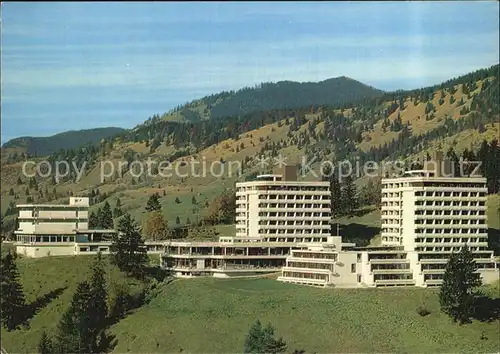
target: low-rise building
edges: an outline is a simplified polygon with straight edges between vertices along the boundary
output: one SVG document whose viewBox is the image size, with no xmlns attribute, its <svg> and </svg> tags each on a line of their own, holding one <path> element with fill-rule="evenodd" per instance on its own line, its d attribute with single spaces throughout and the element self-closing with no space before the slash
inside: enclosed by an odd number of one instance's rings
<svg viewBox="0 0 500 354">
<path fill-rule="evenodd" d="M 18 213 L 18 227 L 14 233 L 16 237 L 15 244 L 17 253 L 29 257 L 36 258 L 50 256 L 86 255 L 99 253 L 109 253 L 111 244 L 111 237 L 117 232 L 112 229 L 88 229 L 88 220 L 89 198 L 85 197 L 70 197 L 68 204 L 27 204 L 17 205 Z M 160 242 L 147 242 L 146 246 L 149 253 L 164 253 L 164 244 Z"/>
</svg>

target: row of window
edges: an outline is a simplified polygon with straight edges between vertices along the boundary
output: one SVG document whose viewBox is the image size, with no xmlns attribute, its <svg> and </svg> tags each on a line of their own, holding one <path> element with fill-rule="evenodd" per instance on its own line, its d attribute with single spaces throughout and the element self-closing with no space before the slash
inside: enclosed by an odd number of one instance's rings
<svg viewBox="0 0 500 354">
<path fill-rule="evenodd" d="M 317 212 L 259 212 L 258 216 L 261 217 L 316 217 L 329 218 L 331 213 L 327 212 L 321 212 L 323 213 Z"/>
<path fill-rule="evenodd" d="M 424 243 L 422 242 L 431 243 L 471 243 L 482 242 L 486 242 L 486 238 L 480 238 L 476 237 L 472 238 L 462 237 L 459 238 L 455 237 L 431 238 L 421 238 L 419 237 L 415 239 L 416 244 L 417 243 Z"/>
<path fill-rule="evenodd" d="M 465 182 L 457 183 L 448 183 L 438 182 L 424 181 L 423 183 L 417 183 L 423 187 L 432 187 L 465 188 L 484 188 L 486 184 L 482 183 L 463 183 Z M 383 189 L 394 188 L 409 187 L 410 185 L 414 186 L 418 184 L 416 183 L 405 182 L 401 183 L 383 183 L 382 186 Z"/>
<path fill-rule="evenodd" d="M 267 237 L 269 238 L 265 238 L 265 242 L 274 243 L 276 242 L 281 243 L 318 243 L 322 242 L 323 243 L 327 242 L 327 237 L 317 237 L 291 238 L 285 238 Z"/>
<path fill-rule="evenodd" d="M 416 219 L 414 224 L 436 225 L 446 225 L 450 224 L 455 225 L 467 225 L 486 224 L 486 220 L 484 219 L 474 219 L 470 220 L 466 219 L 452 219 L 454 220 L 448 219 Z"/>
<path fill-rule="evenodd" d="M 304 220 L 306 221 L 300 220 L 286 220 L 288 221 L 280 220 L 276 221 L 276 220 L 262 220 L 257 223 L 260 225 L 276 225 L 299 226 L 320 225 L 330 225 L 330 222 L 327 220 L 320 221 L 316 220 L 314 221 Z M 241 224 L 241 221 L 240 223 L 237 224 Z"/>
<path fill-rule="evenodd" d="M 288 200 L 292 201 L 297 200 L 329 200 L 331 196 L 325 195 L 297 195 L 293 194 L 287 195 L 268 195 L 262 194 L 257 197 L 261 200 Z"/>
<path fill-rule="evenodd" d="M 282 229 L 274 229 L 270 228 L 268 229 L 259 229 L 258 232 L 260 234 L 315 234 L 319 235 L 321 234 L 326 235 L 330 235 L 331 232 L 330 229 L 286 229 L 288 230 Z M 237 233 L 238 232 L 244 233 L 246 229 L 237 229 Z"/>
<path fill-rule="evenodd" d="M 418 228 L 414 230 L 416 234 L 469 234 L 486 233 L 487 231 L 486 229 L 482 228 L 465 228 L 457 229 L 459 228 L 442 229 L 434 228 L 436 229 L 431 228 L 425 229 Z"/>
<path fill-rule="evenodd" d="M 60 223 L 77 223 L 79 222 L 84 223 L 88 221 L 88 219 L 86 218 L 77 218 L 57 219 L 52 219 L 48 220 L 40 219 L 28 219 L 18 218 L 19 223 L 30 223 L 34 225 L 44 224 L 46 225 L 50 225 Z"/>
<path fill-rule="evenodd" d="M 461 247 L 417 247 L 416 246 L 415 251 L 420 252 L 456 252 L 460 251 Z M 487 250 L 487 246 L 474 247 L 470 247 L 468 244 L 468 248 L 471 252 L 478 251 Z"/>
<path fill-rule="evenodd" d="M 324 203 L 326 204 L 292 204 L 278 203 L 280 204 L 272 203 L 259 203 L 259 208 L 299 208 L 297 209 L 305 208 L 309 209 L 310 208 L 330 208 L 330 204 Z"/>
<path fill-rule="evenodd" d="M 437 216 L 445 215 L 464 216 L 480 216 L 485 215 L 485 210 L 415 210 L 415 215 Z"/>
<path fill-rule="evenodd" d="M 415 204 L 417 206 L 458 206 L 462 207 L 471 206 L 484 206 L 486 202 L 482 201 L 416 201 Z"/>
<path fill-rule="evenodd" d="M 329 191 L 329 186 L 296 186 L 274 185 L 264 185 L 262 186 L 253 186 L 241 187 L 237 187 L 236 192 L 251 191 L 259 190 L 274 191 Z"/>
<path fill-rule="evenodd" d="M 483 192 L 460 192 L 458 191 L 454 192 L 448 191 L 444 192 L 434 191 L 416 191 L 414 196 L 436 197 L 485 197 L 487 193 Z"/>
</svg>

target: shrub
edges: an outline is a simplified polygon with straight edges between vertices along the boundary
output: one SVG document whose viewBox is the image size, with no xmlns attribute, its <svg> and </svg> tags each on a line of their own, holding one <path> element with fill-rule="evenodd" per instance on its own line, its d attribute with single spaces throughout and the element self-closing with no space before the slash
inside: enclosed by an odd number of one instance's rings
<svg viewBox="0 0 500 354">
<path fill-rule="evenodd" d="M 416 310 L 416 311 L 420 316 L 424 317 L 430 314 L 431 313 L 427 308 L 423 306 L 419 306 Z"/>
</svg>

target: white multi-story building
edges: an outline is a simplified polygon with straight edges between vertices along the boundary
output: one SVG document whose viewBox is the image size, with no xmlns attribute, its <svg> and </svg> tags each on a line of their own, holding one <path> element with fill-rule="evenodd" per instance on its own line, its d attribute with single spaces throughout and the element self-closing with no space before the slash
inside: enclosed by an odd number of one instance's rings
<svg viewBox="0 0 500 354">
<path fill-rule="evenodd" d="M 166 252 L 162 259 L 163 266 L 170 269 L 178 276 L 210 275 L 224 277 L 243 275 L 253 275 L 280 271 L 286 259 L 294 249 L 306 249 L 310 246 L 332 244 L 335 238 L 330 235 L 330 223 L 331 219 L 329 182 L 305 181 L 297 181 L 297 166 L 286 166 L 281 169 L 277 169 L 274 174 L 260 175 L 253 181 L 236 183 L 236 237 L 221 237 L 218 242 L 189 242 L 171 241 L 166 246 Z"/>
<path fill-rule="evenodd" d="M 109 239 L 116 230 L 89 229 L 88 220 L 89 198 L 85 197 L 70 197 L 69 204 L 27 204 L 17 205 L 18 213 L 18 227 L 15 231 L 16 239 L 15 244 L 17 253 L 30 257 L 58 256 L 88 254 L 95 254 L 99 251 L 108 254 L 111 243 Z M 148 252 L 159 253 L 163 251 L 164 247 L 162 243 L 147 244 Z"/>
<path fill-rule="evenodd" d="M 487 229 L 486 204 L 487 196 L 486 179 L 479 176 L 451 176 L 451 166 L 442 159 L 442 153 L 437 153 L 433 160 L 427 162 L 422 170 L 406 172 L 404 176 L 382 179 L 381 229 L 382 247 L 370 248 L 343 247 L 340 252 L 325 252 L 325 250 L 292 251 L 292 255 L 288 258 L 279 280 L 313 285 L 364 286 L 399 285 L 432 286 L 441 284 L 445 267 L 452 252 L 457 252 L 463 247 L 468 247 L 473 254 L 480 274 L 485 284 L 499 279 L 498 268 L 492 251 L 487 248 Z M 346 271 L 341 265 L 350 264 L 351 272 Z M 337 259 L 332 265 L 331 258 Z"/>
<path fill-rule="evenodd" d="M 328 182 L 310 181 L 297 181 L 297 171 L 295 166 L 285 166 L 280 173 L 258 176 L 254 181 L 236 183 L 236 237 L 243 238 L 259 238 L 268 242 L 313 243 L 327 242 L 327 238 L 330 234 L 330 201 L 331 195 Z"/>
</svg>

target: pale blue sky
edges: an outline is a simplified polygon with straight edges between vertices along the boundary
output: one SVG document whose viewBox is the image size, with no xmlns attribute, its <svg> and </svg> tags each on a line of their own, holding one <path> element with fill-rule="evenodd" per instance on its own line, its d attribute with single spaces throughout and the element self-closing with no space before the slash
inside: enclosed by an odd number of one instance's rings
<svg viewBox="0 0 500 354">
<path fill-rule="evenodd" d="M 2 142 L 23 135 L 44 136 L 67 130 L 109 126 L 133 127 L 155 113 L 164 113 L 179 104 L 212 93 L 249 86 L 262 82 L 283 80 L 316 81 L 344 75 L 385 90 L 406 89 L 430 85 L 499 62 L 499 3 L 491 2 L 350 2 L 291 3 L 265 2 L 243 3 L 56 3 L 2 3 Z"/>
</svg>

